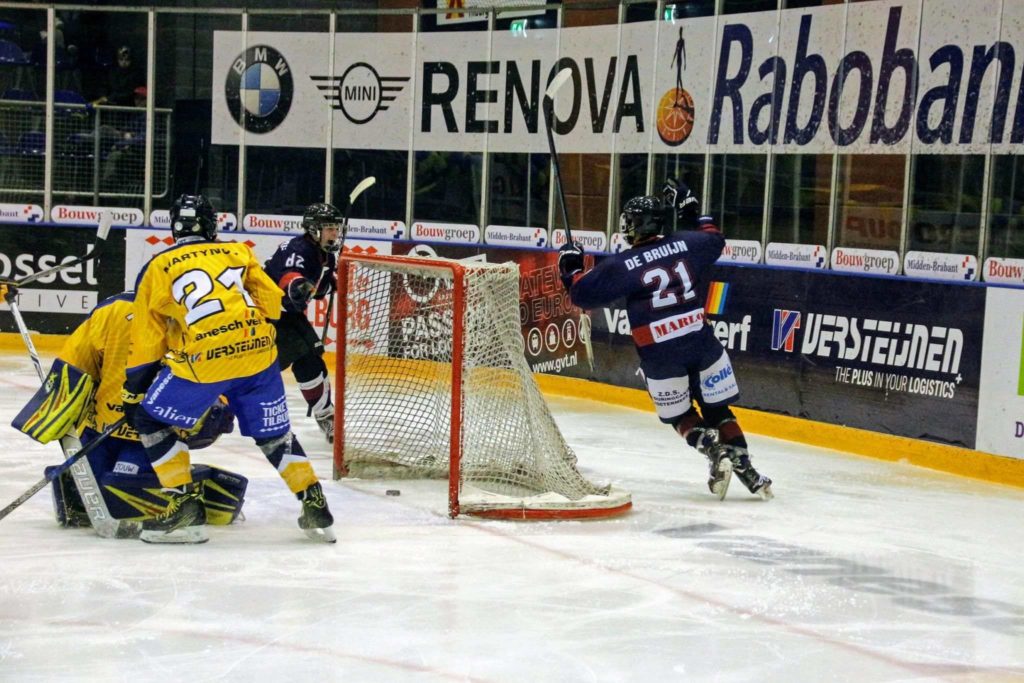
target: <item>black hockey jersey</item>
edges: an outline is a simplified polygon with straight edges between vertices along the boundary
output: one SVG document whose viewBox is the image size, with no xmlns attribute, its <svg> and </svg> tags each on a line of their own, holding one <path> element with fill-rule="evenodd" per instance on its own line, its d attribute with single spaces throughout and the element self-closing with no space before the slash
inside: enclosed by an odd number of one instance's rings
<svg viewBox="0 0 1024 683">
<path fill-rule="evenodd" d="M 313 298 L 321 299 L 333 292 L 336 286 L 336 269 L 337 263 L 335 254 L 327 254 L 303 233 L 281 244 L 264 266 L 266 272 L 287 294 L 290 282 L 299 277 L 309 279 L 316 287 Z M 305 307 L 297 304 L 286 296 L 283 301 L 285 310 L 302 313 Z"/>
<path fill-rule="evenodd" d="M 632 335 L 644 372 L 653 377 L 670 376 L 689 363 L 691 356 L 698 353 L 713 331 L 705 322 L 704 303 L 707 285 L 703 280 L 705 271 L 719 258 L 725 245 L 724 235 L 716 228 L 708 224 L 704 229 L 678 231 L 662 238 L 605 258 L 587 273 L 575 276 L 568 284 L 571 302 L 584 309 L 609 306 L 624 297 Z"/>
</svg>

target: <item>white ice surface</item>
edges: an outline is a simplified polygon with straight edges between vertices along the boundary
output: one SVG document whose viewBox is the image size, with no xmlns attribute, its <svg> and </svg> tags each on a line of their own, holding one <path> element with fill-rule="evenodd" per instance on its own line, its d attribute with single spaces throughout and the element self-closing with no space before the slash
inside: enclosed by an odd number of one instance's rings
<svg viewBox="0 0 1024 683">
<path fill-rule="evenodd" d="M 635 511 L 612 521 L 523 523 L 447 519 L 444 484 L 437 482 L 330 481 L 329 452 L 291 384 L 293 422 L 321 477 L 334 514 L 339 541 L 334 547 L 307 541 L 295 524 L 299 505 L 251 442 L 232 434 L 194 457 L 250 477 L 244 524 L 211 528 L 209 544 L 166 548 L 129 540 L 100 540 L 88 530 L 63 530 L 55 524 L 48 489 L 0 522 L 0 681 L 558 681 L 1024 681 L 1024 491 L 758 436 L 750 438 L 755 465 L 775 479 L 776 500 L 766 503 L 749 496 L 736 479 L 724 503 L 707 493 L 703 460 L 651 414 L 571 399 L 549 400 L 587 476 L 632 490 Z M 40 479 L 44 465 L 60 461 L 57 446 L 39 446 L 8 425 L 36 384 L 27 356 L 0 354 L 0 507 Z"/>
</svg>

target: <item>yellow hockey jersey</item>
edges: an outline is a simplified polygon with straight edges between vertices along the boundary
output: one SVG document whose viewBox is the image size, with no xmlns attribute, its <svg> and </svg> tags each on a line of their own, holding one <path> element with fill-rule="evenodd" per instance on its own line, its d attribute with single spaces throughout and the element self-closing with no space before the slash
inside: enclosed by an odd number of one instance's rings
<svg viewBox="0 0 1024 683">
<path fill-rule="evenodd" d="M 137 284 L 131 333 L 131 347 L 127 364 L 128 370 L 158 362 L 170 351 L 168 363 L 174 375 L 196 382 L 208 383 L 250 376 L 264 370 L 277 360 L 275 329 L 267 320 L 279 318 L 283 292 L 264 272 L 249 246 L 243 243 L 199 241 L 179 244 L 153 257 L 140 274 Z"/>
<path fill-rule="evenodd" d="M 86 424 L 98 431 L 103 431 L 122 416 L 121 390 L 124 382 L 124 369 L 128 354 L 129 336 L 133 307 L 133 294 L 123 293 L 107 299 L 100 303 L 90 316 L 69 337 L 58 355 L 61 360 L 82 370 L 97 380 L 98 386 L 93 399 L 93 406 Z M 123 439 L 138 440 L 138 433 L 125 423 L 112 435 Z"/>
</svg>

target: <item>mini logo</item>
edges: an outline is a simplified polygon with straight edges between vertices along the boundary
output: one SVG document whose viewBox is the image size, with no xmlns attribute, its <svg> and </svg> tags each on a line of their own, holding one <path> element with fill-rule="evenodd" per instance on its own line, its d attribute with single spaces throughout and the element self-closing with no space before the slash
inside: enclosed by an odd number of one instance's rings
<svg viewBox="0 0 1024 683">
<path fill-rule="evenodd" d="M 291 70 L 283 56 L 274 48 L 264 45 L 257 45 L 248 49 L 234 60 L 226 79 L 225 92 L 229 109 L 234 119 L 248 131 L 259 134 L 270 132 L 283 122 L 289 111 L 292 102 L 294 86 Z"/>
<path fill-rule="evenodd" d="M 771 346 L 772 351 L 784 350 L 791 353 L 794 348 L 795 330 L 800 328 L 801 313 L 797 311 L 774 309 Z"/>
<path fill-rule="evenodd" d="M 380 76 L 373 66 L 365 62 L 357 62 L 348 67 L 340 77 L 318 76 L 310 76 L 333 109 L 339 110 L 350 122 L 359 125 L 369 122 L 378 112 L 387 110 L 410 77 L 398 77 Z"/>
</svg>

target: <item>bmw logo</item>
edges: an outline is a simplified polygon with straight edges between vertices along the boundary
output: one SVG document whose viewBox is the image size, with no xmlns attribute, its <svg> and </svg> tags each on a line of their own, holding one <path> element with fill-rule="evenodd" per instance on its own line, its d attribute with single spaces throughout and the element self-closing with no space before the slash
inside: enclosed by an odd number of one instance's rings
<svg viewBox="0 0 1024 683">
<path fill-rule="evenodd" d="M 266 133 L 275 129 L 287 117 L 292 101 L 294 89 L 291 69 L 282 55 L 274 48 L 264 45 L 258 45 L 249 48 L 235 59 L 227 76 L 225 90 L 228 107 L 234 119 L 248 131 L 255 133 Z"/>
</svg>

